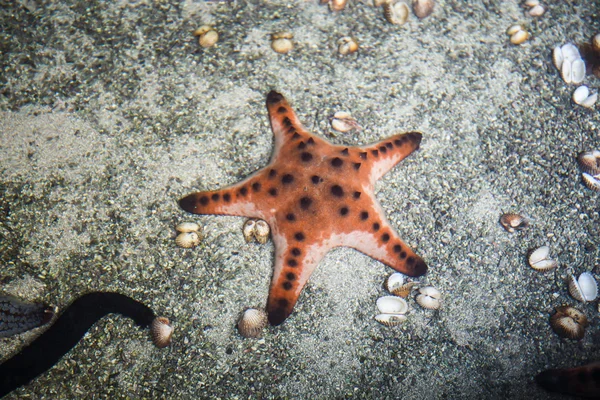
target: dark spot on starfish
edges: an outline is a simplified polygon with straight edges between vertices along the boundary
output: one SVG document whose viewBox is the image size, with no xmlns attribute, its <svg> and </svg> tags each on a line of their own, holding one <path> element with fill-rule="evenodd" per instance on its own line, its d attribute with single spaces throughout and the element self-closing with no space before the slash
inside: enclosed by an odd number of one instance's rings
<svg viewBox="0 0 600 400">
<path fill-rule="evenodd" d="M 280 324 L 284 322 L 288 315 L 287 311 L 283 308 L 277 308 L 273 310 L 269 310 L 268 317 L 269 323 L 274 326 L 280 325 Z"/>
<path fill-rule="evenodd" d="M 302 197 L 300 200 L 300 206 L 303 210 L 307 210 L 310 206 L 312 203 L 312 199 L 309 197 Z"/>
<path fill-rule="evenodd" d="M 367 220 L 369 216 L 368 212 L 366 211 L 362 211 L 360 214 L 361 221 L 362 220 Z"/>
<path fill-rule="evenodd" d="M 269 178 L 273 178 L 277 175 L 277 171 L 274 169 L 270 169 L 269 174 L 268 173 Z"/>
<path fill-rule="evenodd" d="M 277 111 L 278 113 L 282 114 L 287 112 L 287 108 L 286 107 L 280 106 Z"/>
<path fill-rule="evenodd" d="M 286 299 L 282 298 L 278 300 L 278 305 L 282 307 L 287 307 L 289 305 L 289 301 Z"/>
<path fill-rule="evenodd" d="M 287 265 L 291 267 L 296 267 L 298 264 L 296 260 L 294 259 L 288 259 L 287 261 Z"/>
<path fill-rule="evenodd" d="M 290 272 L 286 274 L 286 278 L 291 281 L 295 280 L 296 278 L 296 274 L 295 274 L 291 272 Z"/>
<path fill-rule="evenodd" d="M 317 184 L 323 181 L 324 180 L 320 177 L 316 175 L 315 175 L 311 177 L 311 182 L 312 180 L 313 184 Z"/>
<path fill-rule="evenodd" d="M 372 156 L 378 157 L 379 153 L 378 150 L 373 150 L 370 152 L 374 155 Z"/>
<path fill-rule="evenodd" d="M 359 155 L 361 159 L 367 159 L 367 152 L 360 152 Z"/>
<path fill-rule="evenodd" d="M 289 174 L 285 174 L 281 179 L 281 182 L 284 184 L 289 184 L 293 182 L 294 180 L 294 179 L 293 175 Z"/>
<path fill-rule="evenodd" d="M 304 151 L 301 155 L 301 160 L 305 162 L 311 161 L 313 157 L 311 153 L 305 152 Z"/>
<path fill-rule="evenodd" d="M 353 198 L 355 199 L 359 199 L 361 195 L 361 192 L 355 191 L 353 194 Z"/>
<path fill-rule="evenodd" d="M 226 202 L 230 202 L 231 198 L 231 195 L 229 193 L 225 193 L 224 195 L 223 193 L 223 200 Z"/>
<path fill-rule="evenodd" d="M 361 163 L 354 163 L 353 166 L 355 170 L 359 170 L 361 166 Z"/>
<path fill-rule="evenodd" d="M 209 199 L 208 196 L 203 196 L 199 199 L 199 203 L 204 206 L 205 206 L 209 203 Z"/>
<path fill-rule="evenodd" d="M 398 245 L 394 245 L 393 250 L 394 252 L 399 253 L 401 252 L 402 248 L 401 246 L 397 244 Z"/>
<path fill-rule="evenodd" d="M 291 251 L 292 255 L 297 256 L 299 256 L 301 254 L 301 250 L 298 248 L 293 248 Z"/>
<path fill-rule="evenodd" d="M 338 185 L 335 185 L 331 187 L 331 192 L 334 196 L 339 197 L 343 197 L 344 193 L 342 187 Z"/>
<path fill-rule="evenodd" d="M 259 192 L 261 188 L 261 184 L 258 182 L 256 182 L 252 184 L 252 188 L 254 192 Z"/>
<path fill-rule="evenodd" d="M 406 263 L 408 266 L 412 266 L 414 265 L 416 260 L 415 257 L 411 256 L 406 259 Z"/>
<path fill-rule="evenodd" d="M 291 121 L 288 117 L 284 117 L 282 121 L 282 123 L 284 126 L 289 128 L 289 127 L 293 125 Z"/>
<path fill-rule="evenodd" d="M 239 191 L 239 193 L 243 196 L 245 196 L 247 194 L 248 190 L 246 187 L 242 187 Z"/>
<path fill-rule="evenodd" d="M 296 132 L 296 130 L 294 126 L 292 126 L 288 128 L 287 133 L 288 134 L 295 134 Z"/>
<path fill-rule="evenodd" d="M 292 284 L 291 282 L 287 281 L 285 281 L 282 286 L 286 290 L 291 290 L 293 285 Z"/>
<path fill-rule="evenodd" d="M 217 201 L 221 198 L 220 197 L 219 193 L 214 193 L 211 197 L 212 200 L 216 202 Z"/>
<path fill-rule="evenodd" d="M 276 197 L 277 195 L 277 189 L 275 188 L 270 188 L 268 192 L 272 197 Z"/>
<path fill-rule="evenodd" d="M 379 151 L 383 154 L 385 154 L 387 152 L 387 148 L 385 146 L 381 146 L 379 149 Z"/>
<path fill-rule="evenodd" d="M 298 232 L 294 234 L 294 238 L 298 241 L 303 241 L 305 239 L 305 235 L 301 232 Z"/>
<path fill-rule="evenodd" d="M 302 141 L 298 144 L 297 148 L 300 149 L 304 149 L 306 147 L 306 143 L 303 141 Z"/>
<path fill-rule="evenodd" d="M 334 167 L 341 167 L 343 164 L 343 160 L 338 157 L 336 157 L 332 159 L 331 164 Z"/>
<path fill-rule="evenodd" d="M 289 221 L 295 221 L 296 219 L 295 215 L 293 213 L 289 213 L 286 215 L 286 219 Z"/>
<path fill-rule="evenodd" d="M 267 96 L 267 104 L 273 104 L 283 100 L 283 96 L 279 93 L 274 91 L 270 91 Z"/>
<path fill-rule="evenodd" d="M 292 139 L 298 139 L 302 137 L 301 135 L 296 132 L 295 131 L 292 137 Z"/>
<path fill-rule="evenodd" d="M 345 148 L 345 149 L 341 151 L 341 154 L 345 156 L 348 156 L 349 155 L 349 151 L 348 148 Z"/>
<path fill-rule="evenodd" d="M 373 230 L 377 232 L 380 228 L 380 224 L 378 223 L 374 223 L 372 226 Z"/>
<path fill-rule="evenodd" d="M 340 208 L 339 212 L 341 216 L 346 216 L 348 214 L 349 210 L 347 207 L 344 207 Z"/>
<path fill-rule="evenodd" d="M 401 146 L 405 141 L 404 135 L 403 137 L 399 138 L 394 140 L 394 144 L 397 146 Z"/>
<path fill-rule="evenodd" d="M 307 143 L 311 145 L 313 145 L 315 142 L 313 138 L 312 137 L 308 139 Z"/>
<path fill-rule="evenodd" d="M 384 243 L 389 241 L 390 237 L 391 236 L 387 233 L 384 233 L 381 238 Z"/>
<path fill-rule="evenodd" d="M 401 251 L 399 255 L 399 258 L 402 259 L 406 258 L 407 254 L 405 251 Z"/>
<path fill-rule="evenodd" d="M 386 142 L 385 145 L 388 149 L 392 149 L 393 148 L 393 144 L 390 142 Z"/>
</svg>

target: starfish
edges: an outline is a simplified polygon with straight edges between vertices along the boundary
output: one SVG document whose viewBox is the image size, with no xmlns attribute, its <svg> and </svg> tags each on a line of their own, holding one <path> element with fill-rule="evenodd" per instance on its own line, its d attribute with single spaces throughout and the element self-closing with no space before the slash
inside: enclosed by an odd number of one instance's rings
<svg viewBox="0 0 600 400">
<path fill-rule="evenodd" d="M 331 248 L 342 246 L 354 248 L 408 276 L 420 276 L 427 272 L 427 264 L 407 246 L 388 222 L 374 194 L 374 183 L 399 162 L 419 147 L 422 135 L 417 132 L 398 134 L 378 143 L 359 147 L 338 146 L 305 130 L 287 101 L 281 94 L 271 91 L 267 96 L 266 104 L 274 137 L 274 150 L 269 164 L 240 182 L 220 190 L 193 193 L 181 199 L 178 205 L 189 213 L 231 215 L 263 219 L 270 225 L 275 249 L 275 264 L 267 304 L 268 319 L 271 325 L 279 325 L 291 314 L 302 290 L 318 263 Z"/>
</svg>

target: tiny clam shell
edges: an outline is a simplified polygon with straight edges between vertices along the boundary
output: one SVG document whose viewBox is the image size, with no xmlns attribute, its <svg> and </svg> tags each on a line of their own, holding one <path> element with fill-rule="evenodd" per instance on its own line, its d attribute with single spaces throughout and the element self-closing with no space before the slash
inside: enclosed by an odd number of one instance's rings
<svg viewBox="0 0 600 400">
<path fill-rule="evenodd" d="M 179 246 L 183 248 L 191 248 L 195 247 L 200 243 L 201 239 L 200 235 L 196 232 L 181 232 L 175 239 L 175 243 Z"/>
<path fill-rule="evenodd" d="M 510 36 L 510 42 L 515 45 L 519 45 L 523 43 L 529 38 L 529 34 L 528 32 L 524 30 L 520 30 Z"/>
<path fill-rule="evenodd" d="M 411 293 L 414 286 L 415 286 L 419 283 L 415 282 L 407 282 L 397 287 L 392 290 L 389 292 L 395 296 L 398 296 L 403 298 L 407 298 Z"/>
<path fill-rule="evenodd" d="M 200 225 L 196 223 L 192 222 L 184 222 L 179 224 L 175 228 L 178 232 L 182 233 L 189 232 L 198 232 L 200 229 Z"/>
<path fill-rule="evenodd" d="M 434 7 L 434 0 L 413 0 L 412 7 L 413 5 L 413 11 L 417 17 L 421 19 L 425 18 L 430 15 L 433 11 Z"/>
<path fill-rule="evenodd" d="M 600 151 L 593 150 L 591 151 L 583 152 L 579 153 L 577 159 L 578 165 L 582 172 L 594 176 L 600 174 Z"/>
<path fill-rule="evenodd" d="M 198 41 L 200 45 L 204 48 L 208 48 L 213 46 L 218 40 L 219 36 L 216 30 L 212 27 L 208 25 L 204 25 L 193 32 L 193 35 L 199 37 Z"/>
<path fill-rule="evenodd" d="M 582 173 L 582 180 L 583 180 L 586 187 L 594 191 L 600 191 L 600 180 L 596 179 L 596 177 L 586 173 Z"/>
<path fill-rule="evenodd" d="M 271 35 L 271 46 L 274 51 L 281 54 L 285 54 L 293 49 L 293 44 L 292 40 L 293 36 L 290 32 L 276 32 Z"/>
<path fill-rule="evenodd" d="M 589 302 L 593 301 L 597 298 L 598 294 L 598 288 L 597 283 L 595 279 L 592 274 L 588 272 L 583 272 L 577 280 L 571 273 L 568 277 L 568 284 L 569 292 L 573 298 L 579 301 L 584 302 Z"/>
<path fill-rule="evenodd" d="M 441 298 L 441 294 L 439 290 L 431 286 L 425 286 L 420 289 L 419 294 L 416 298 L 417 303 L 422 307 L 428 309 L 439 309 L 441 304 L 440 300 Z"/>
<path fill-rule="evenodd" d="M 404 284 L 405 277 L 402 273 L 396 272 L 390 275 L 386 280 L 385 285 L 386 290 L 390 292 Z"/>
<path fill-rule="evenodd" d="M 521 230 L 527 227 L 528 223 L 527 219 L 519 214 L 511 213 L 506 213 L 501 216 L 499 222 L 508 232 L 513 233 L 517 230 Z"/>
<path fill-rule="evenodd" d="M 534 6 L 529 10 L 526 13 L 533 17 L 537 17 L 541 16 L 546 12 L 545 7 L 540 4 L 538 4 Z"/>
<path fill-rule="evenodd" d="M 152 321 L 151 328 L 151 334 L 152 340 L 156 347 L 161 348 L 168 346 L 171 342 L 171 338 L 174 330 L 168 319 L 164 317 L 157 317 Z"/>
<path fill-rule="evenodd" d="M 540 4 L 539 1 L 540 0 L 527 0 L 523 3 L 528 7 L 534 7 Z"/>
<path fill-rule="evenodd" d="M 571 82 L 577 84 L 581 83 L 584 80 L 586 72 L 586 67 L 584 62 L 581 58 L 577 58 L 579 59 L 574 60 L 571 65 Z"/>
<path fill-rule="evenodd" d="M 386 326 L 391 327 L 399 325 L 407 320 L 407 316 L 403 314 L 379 314 L 374 317 L 376 321 Z"/>
<path fill-rule="evenodd" d="M 237 327 L 239 332 L 243 337 L 250 338 L 261 338 L 264 328 L 268 325 L 268 320 L 267 315 L 265 311 L 261 309 L 252 308 L 248 308 L 243 312 L 238 321 Z"/>
<path fill-rule="evenodd" d="M 359 48 L 357 41 L 354 38 L 350 37 L 343 37 L 338 40 L 338 50 L 339 54 L 344 55 L 355 53 Z"/>
<path fill-rule="evenodd" d="M 555 333 L 562 337 L 576 340 L 580 340 L 584 337 L 585 329 L 588 325 L 587 317 L 580 311 L 575 308 L 568 306 L 561 306 L 556 308 L 556 312 L 550 317 L 550 324 Z"/>
<path fill-rule="evenodd" d="M 340 11 L 344 9 L 346 5 L 347 1 L 348 0 L 330 0 L 329 3 L 329 7 L 331 11 Z"/>
<path fill-rule="evenodd" d="M 564 60 L 567 60 L 572 62 L 576 60 L 581 58 L 579 50 L 575 45 L 571 43 L 567 43 L 561 47 L 561 52 Z"/>
<path fill-rule="evenodd" d="M 584 85 L 577 87 L 572 96 L 573 101 L 577 104 L 587 108 L 591 108 L 596 103 L 598 95 L 596 92 L 590 95 L 588 87 Z"/>
<path fill-rule="evenodd" d="M 404 299 L 394 296 L 383 296 L 378 299 L 376 304 L 378 309 L 380 313 L 385 314 L 405 314 L 408 310 L 408 303 Z"/>
<path fill-rule="evenodd" d="M 565 58 L 562 63 L 561 70 L 561 76 L 565 83 L 571 83 L 572 81 L 572 61 L 569 60 Z"/>
<path fill-rule="evenodd" d="M 564 59 L 561 46 L 556 46 L 553 50 L 552 59 L 553 57 L 553 62 L 556 68 L 560 71 L 563 63 Z"/>
<path fill-rule="evenodd" d="M 252 219 L 249 219 L 244 223 L 242 231 L 244 237 L 246 242 L 251 242 L 254 238 L 256 227 L 256 220 Z"/>
<path fill-rule="evenodd" d="M 331 125 L 333 129 L 339 132 L 345 133 L 353 131 L 359 131 L 363 129 L 354 118 L 347 112 L 339 111 L 334 114 L 331 118 Z"/>
<path fill-rule="evenodd" d="M 257 220 L 255 224 L 254 236 L 259 243 L 264 244 L 268 241 L 270 233 L 270 228 L 267 222 L 263 220 Z"/>
<path fill-rule="evenodd" d="M 529 263 L 532 268 L 538 271 L 548 271 L 558 266 L 558 264 L 555 260 L 549 259 L 549 255 L 550 249 L 548 246 L 542 246 L 530 253 L 529 258 Z"/>
<path fill-rule="evenodd" d="M 382 4 L 385 19 L 390 23 L 396 25 L 403 25 L 408 19 L 410 12 L 408 6 L 405 2 L 401 1 L 394 3 L 390 1 Z"/>
</svg>

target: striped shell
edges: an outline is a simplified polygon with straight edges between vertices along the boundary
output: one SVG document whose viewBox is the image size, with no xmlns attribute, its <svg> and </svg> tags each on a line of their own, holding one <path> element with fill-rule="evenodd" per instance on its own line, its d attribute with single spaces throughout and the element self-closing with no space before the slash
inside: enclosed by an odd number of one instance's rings
<svg viewBox="0 0 600 400">
<path fill-rule="evenodd" d="M 419 295 L 417 295 L 416 300 L 419 305 L 424 308 L 429 309 L 439 309 L 441 305 L 441 292 L 437 289 L 431 286 L 422 287 L 419 291 Z"/>
<path fill-rule="evenodd" d="M 408 19 L 410 12 L 407 4 L 402 1 L 395 3 L 389 1 L 382 4 L 385 19 L 390 23 L 396 25 L 403 25 Z"/>
<path fill-rule="evenodd" d="M 403 298 L 407 298 L 411 293 L 414 286 L 418 285 L 418 283 L 416 282 L 407 282 L 397 287 L 389 292 L 395 296 L 398 296 Z"/>
<path fill-rule="evenodd" d="M 579 301 L 584 302 L 589 302 L 593 301 L 597 298 L 598 294 L 598 288 L 597 283 L 595 279 L 592 274 L 588 272 L 583 272 L 577 280 L 573 275 L 568 275 L 568 284 L 569 292 L 573 298 Z"/>
<path fill-rule="evenodd" d="M 600 180 L 593 176 L 586 173 L 582 173 L 582 179 L 586 187 L 594 191 L 600 191 Z"/>
<path fill-rule="evenodd" d="M 242 232 L 246 242 L 251 242 L 254 238 L 256 227 L 256 220 L 252 219 L 249 219 L 244 223 Z"/>
<path fill-rule="evenodd" d="M 267 314 L 264 310 L 252 308 L 247 308 L 242 314 L 239 320 L 237 325 L 239 333 L 244 337 L 249 338 L 261 338 L 264 328 L 267 326 L 268 322 Z"/>
<path fill-rule="evenodd" d="M 407 316 L 403 314 L 379 314 L 375 316 L 375 320 L 380 323 L 386 326 L 391 327 L 399 325 L 407 320 Z"/>
<path fill-rule="evenodd" d="M 264 244 L 268 241 L 270 233 L 270 228 L 267 222 L 263 220 L 257 220 L 255 224 L 255 226 L 254 235 L 258 243 Z"/>
<path fill-rule="evenodd" d="M 385 285 L 386 290 L 391 293 L 394 290 L 404 284 L 405 275 L 402 274 L 402 273 L 396 272 L 390 275 L 386 280 Z"/>
<path fill-rule="evenodd" d="M 199 232 L 200 230 L 200 225 L 196 223 L 192 222 L 186 222 L 178 224 L 175 228 L 177 232 L 183 233 L 192 232 Z"/>
<path fill-rule="evenodd" d="M 174 330 L 168 319 L 164 317 L 157 317 L 152 321 L 151 328 L 151 332 L 152 340 L 156 347 L 161 348 L 168 346 L 171 342 L 172 335 Z"/>
<path fill-rule="evenodd" d="M 528 222 L 526 218 L 518 214 L 512 213 L 506 213 L 501 216 L 499 222 L 509 233 L 513 233 L 517 230 L 521 230 L 528 226 Z"/>
<path fill-rule="evenodd" d="M 191 248 L 195 247 L 200 243 L 201 239 L 200 235 L 196 232 L 183 232 L 178 235 L 175 239 L 175 243 L 179 246 L 183 248 Z"/>
<path fill-rule="evenodd" d="M 593 151 L 582 152 L 578 154 L 577 161 L 579 167 L 582 172 L 594 176 L 600 174 L 600 151 L 596 150 L 591 150 Z"/>
<path fill-rule="evenodd" d="M 550 259 L 549 256 L 550 248 L 547 246 L 542 246 L 537 249 L 531 252 L 529 258 L 529 263 L 532 268 L 538 271 L 544 272 L 556 268 L 559 264 L 554 260 Z"/>
<path fill-rule="evenodd" d="M 588 325 L 587 317 L 581 311 L 569 306 L 561 306 L 556 308 L 556 312 L 550 318 L 550 324 L 555 333 L 562 337 L 576 340 L 580 340 L 584 337 L 585 329 Z"/>
</svg>

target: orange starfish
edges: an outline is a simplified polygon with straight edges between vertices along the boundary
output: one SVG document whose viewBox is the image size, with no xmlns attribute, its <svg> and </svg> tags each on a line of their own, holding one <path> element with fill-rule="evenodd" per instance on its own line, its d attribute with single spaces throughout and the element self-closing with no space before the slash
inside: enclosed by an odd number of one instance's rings
<svg viewBox="0 0 600 400">
<path fill-rule="evenodd" d="M 360 147 L 337 146 L 305 130 L 285 98 L 272 90 L 267 97 L 266 104 L 275 141 L 273 154 L 268 165 L 242 181 L 224 189 L 190 194 L 179 201 L 181 208 L 191 213 L 232 215 L 263 219 L 269 223 L 275 248 L 275 264 L 267 306 L 269 321 L 272 325 L 279 325 L 290 315 L 304 286 L 318 263 L 330 249 L 340 246 L 352 247 L 407 275 L 420 276 L 427 272 L 426 263 L 404 243 L 387 220 L 374 195 L 374 183 L 399 162 L 419 147 L 422 134 L 415 132 L 395 135 L 379 143 Z"/>
</svg>

